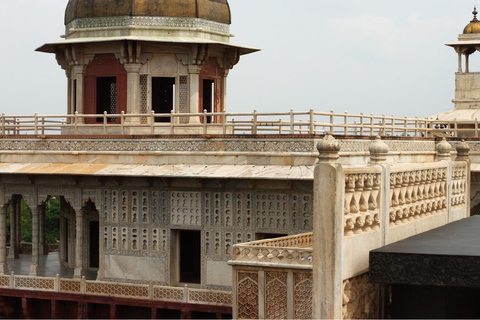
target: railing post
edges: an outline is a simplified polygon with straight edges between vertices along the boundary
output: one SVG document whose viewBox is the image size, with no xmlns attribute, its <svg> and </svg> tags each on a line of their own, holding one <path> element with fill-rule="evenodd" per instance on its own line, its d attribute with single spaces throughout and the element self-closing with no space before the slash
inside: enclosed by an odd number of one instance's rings
<svg viewBox="0 0 480 320">
<path fill-rule="evenodd" d="M 108 112 L 104 111 L 103 116 L 103 133 L 106 134 L 107 134 L 107 113 Z"/>
<path fill-rule="evenodd" d="M 363 136 L 363 132 L 364 118 L 364 114 L 362 113 L 360 113 L 360 135 Z"/>
<path fill-rule="evenodd" d="M 344 135 L 347 135 L 348 133 L 348 112 L 346 111 L 343 113 L 345 114 L 344 117 Z"/>
<path fill-rule="evenodd" d="M 374 134 L 374 116 L 372 112 L 370 115 L 370 135 L 373 136 Z"/>
<path fill-rule="evenodd" d="M 154 130 L 155 116 L 154 117 L 155 113 L 153 109 L 150 114 L 151 118 L 150 125 L 151 123 L 151 132 L 152 136 L 154 134 Z"/>
<path fill-rule="evenodd" d="M 283 132 L 283 119 L 280 118 L 279 121 L 279 134 L 282 134 Z"/>
<path fill-rule="evenodd" d="M 408 119 L 405 115 L 404 120 L 404 136 L 407 137 L 408 135 Z"/>
<path fill-rule="evenodd" d="M 188 286 L 186 283 L 184 287 L 183 298 L 183 302 L 188 303 L 189 297 L 188 298 L 189 290 Z"/>
<path fill-rule="evenodd" d="M 330 110 L 331 115 L 330 116 L 330 131 L 333 135 L 334 131 L 334 111 L 332 110 Z"/>
<path fill-rule="evenodd" d="M 295 134 L 295 121 L 294 110 L 292 109 L 290 109 L 290 134 Z"/>
<path fill-rule="evenodd" d="M 38 135 L 38 114 L 39 113 L 35 112 L 34 117 L 34 135 Z"/>
<path fill-rule="evenodd" d="M 54 282 L 54 290 L 55 292 L 59 292 L 60 290 L 60 278 L 59 274 L 56 274 Z"/>
<path fill-rule="evenodd" d="M 11 289 L 15 289 L 16 285 L 15 287 L 15 276 L 13 270 L 10 274 L 10 287 Z"/>
<path fill-rule="evenodd" d="M 5 117 L 5 113 L 2 113 L 2 135 L 5 135 L 6 133 Z"/>
<path fill-rule="evenodd" d="M 312 109 L 310 109 L 310 113 L 309 126 L 309 134 L 314 134 L 315 129 L 314 128 L 314 110 Z"/>
<path fill-rule="evenodd" d="M 153 282 L 151 282 L 149 283 L 148 294 L 148 298 L 151 300 L 155 299 L 154 298 L 154 287 Z"/>
<path fill-rule="evenodd" d="M 207 111 L 205 108 L 203 111 L 203 134 L 207 134 Z"/>
<path fill-rule="evenodd" d="M 74 134 L 78 134 L 78 111 L 75 111 L 74 116 Z"/>
<path fill-rule="evenodd" d="M 227 110 L 223 109 L 222 120 L 223 130 L 223 134 L 226 135 L 227 131 L 227 122 L 226 111 Z"/>
<path fill-rule="evenodd" d="M 342 166 L 338 161 L 340 148 L 339 144 L 331 134 L 327 134 L 317 146 L 319 153 L 318 160 L 314 170 L 313 213 L 313 259 L 313 319 L 341 319 L 342 315 L 343 256 L 344 220 L 344 198 L 345 178 Z"/>
<path fill-rule="evenodd" d="M 125 118 L 124 120 L 125 115 L 124 111 L 121 111 L 121 133 L 124 134 L 125 134 L 124 128 Z"/>
<path fill-rule="evenodd" d="M 81 280 L 80 281 L 80 288 L 81 294 L 85 294 L 86 290 L 86 280 L 85 276 L 82 276 Z"/>
<path fill-rule="evenodd" d="M 253 126 L 251 130 L 252 134 L 257 134 L 257 120 L 258 122 L 257 115 L 257 110 L 254 110 L 253 113 Z"/>
<path fill-rule="evenodd" d="M 395 136 L 395 116 L 393 113 L 391 116 L 390 127 L 391 125 L 391 135 L 394 136 Z"/>
<path fill-rule="evenodd" d="M 171 110 L 170 115 L 170 134 L 174 135 L 174 124 L 175 126 L 174 117 L 174 110 Z"/>
<path fill-rule="evenodd" d="M 454 136 L 457 137 L 458 137 L 458 131 L 457 118 L 455 118 L 454 121 Z"/>
</svg>

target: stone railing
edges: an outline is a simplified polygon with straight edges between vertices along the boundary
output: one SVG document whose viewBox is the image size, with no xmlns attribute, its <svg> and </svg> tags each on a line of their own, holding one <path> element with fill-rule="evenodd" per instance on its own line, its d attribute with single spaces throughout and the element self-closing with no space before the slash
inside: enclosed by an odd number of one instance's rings
<svg viewBox="0 0 480 320">
<path fill-rule="evenodd" d="M 327 135 L 319 144 L 320 157 L 314 173 L 314 233 L 235 245 L 234 256 L 230 263 L 235 271 L 233 290 L 234 297 L 233 316 L 240 319 L 251 318 L 355 318 L 378 317 L 378 288 L 368 283 L 367 274 L 369 251 L 465 217 L 469 216 L 468 188 L 469 170 L 468 157 L 462 142 L 457 148 L 458 160 L 451 160 L 451 145 L 445 140 L 437 144 L 436 162 L 403 163 L 387 163 L 388 146 L 378 139 L 370 145 L 370 161 L 368 165 L 346 166 L 338 162 L 340 146 L 331 135 Z M 315 308 L 311 309 L 311 304 L 322 306 L 317 312 L 328 312 L 324 314 L 316 313 Z M 273 296 L 277 303 L 268 300 Z"/>
<path fill-rule="evenodd" d="M 222 306 L 228 307 L 232 306 L 232 293 L 229 291 L 218 291 L 185 287 L 170 287 L 151 284 L 135 284 L 114 282 L 92 281 L 85 280 L 85 278 L 79 279 L 65 279 L 58 276 L 54 277 L 42 277 L 20 276 L 12 274 L 7 276 L 0 276 L 0 288 L 26 290 L 45 291 L 74 294 L 112 296 L 126 298 L 142 299 L 195 304 L 202 304 Z"/>
<path fill-rule="evenodd" d="M 312 233 L 299 234 L 299 235 L 256 241 L 244 244 L 234 245 L 233 259 L 229 263 L 234 266 L 234 289 L 237 299 L 237 315 L 233 318 L 246 319 L 312 319 L 312 256 L 313 250 Z"/>
<path fill-rule="evenodd" d="M 250 243 L 234 245 L 233 262 L 237 265 L 255 265 L 274 266 L 278 267 L 282 266 L 290 268 L 307 269 L 311 269 L 312 265 L 312 233 L 299 234 L 301 235 L 284 237 L 273 239 L 255 241 Z"/>
<path fill-rule="evenodd" d="M 133 114 L 107 114 L 39 115 L 8 115 L 2 114 L 0 118 L 0 134 L 5 136 L 14 135 L 34 135 L 85 134 L 89 133 L 100 134 L 188 134 L 187 128 L 191 133 L 216 134 L 322 134 L 326 132 L 330 132 L 336 135 L 359 136 L 408 136 L 412 137 L 439 136 L 458 136 L 463 130 L 460 122 L 449 128 L 438 120 L 401 117 L 381 115 L 371 115 L 328 112 L 319 112 L 311 110 L 305 112 L 291 110 L 287 112 L 265 113 L 252 112 L 248 113 L 235 113 L 229 112 L 205 113 Z M 474 135 L 478 137 L 478 123 Z M 84 124 L 92 121 L 96 123 L 90 124 Z M 158 118 L 164 121 L 158 122 Z"/>
</svg>

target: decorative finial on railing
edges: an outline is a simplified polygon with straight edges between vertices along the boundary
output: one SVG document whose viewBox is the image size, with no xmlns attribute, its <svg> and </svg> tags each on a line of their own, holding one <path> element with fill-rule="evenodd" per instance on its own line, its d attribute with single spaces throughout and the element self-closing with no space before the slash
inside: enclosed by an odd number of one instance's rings
<svg viewBox="0 0 480 320">
<path fill-rule="evenodd" d="M 457 161 L 462 160 L 468 160 L 469 158 L 469 154 L 470 148 L 469 146 L 464 139 L 462 139 L 460 145 L 459 143 L 456 147 L 457 155 L 456 159 Z"/>
<path fill-rule="evenodd" d="M 339 157 L 340 146 L 339 144 L 333 136 L 331 132 L 327 132 L 324 137 L 317 145 L 317 149 L 319 152 L 318 160 L 323 162 L 334 161 L 338 159 Z"/>
<path fill-rule="evenodd" d="M 437 154 L 436 157 L 436 161 L 447 160 L 451 160 L 451 158 L 450 153 L 452 149 L 452 145 L 445 139 L 447 138 L 443 138 L 441 142 L 437 144 L 436 149 Z"/>
<path fill-rule="evenodd" d="M 386 161 L 387 155 L 389 151 L 389 148 L 386 143 L 382 141 L 380 136 L 375 137 L 375 141 L 371 143 L 369 147 L 370 157 L 370 164 L 372 164 L 385 163 Z"/>
</svg>

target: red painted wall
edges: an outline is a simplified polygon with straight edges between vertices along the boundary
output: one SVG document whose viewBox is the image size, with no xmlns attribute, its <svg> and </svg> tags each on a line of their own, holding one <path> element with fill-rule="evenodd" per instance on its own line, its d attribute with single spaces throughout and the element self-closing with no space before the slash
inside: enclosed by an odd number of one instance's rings
<svg viewBox="0 0 480 320">
<path fill-rule="evenodd" d="M 122 111 L 127 112 L 127 72 L 121 63 L 115 58 L 114 54 L 98 54 L 88 65 L 85 72 L 84 89 L 84 114 L 96 114 L 96 77 L 116 77 L 117 96 L 116 97 L 116 111 L 119 115 Z M 85 120 L 86 123 L 97 123 L 96 118 L 90 118 Z M 116 124 L 120 122 L 120 118 L 117 118 Z"/>
</svg>

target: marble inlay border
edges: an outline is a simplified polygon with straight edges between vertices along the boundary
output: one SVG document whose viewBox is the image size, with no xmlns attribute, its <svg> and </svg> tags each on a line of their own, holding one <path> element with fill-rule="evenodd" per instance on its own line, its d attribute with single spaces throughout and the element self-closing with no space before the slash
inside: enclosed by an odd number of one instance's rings
<svg viewBox="0 0 480 320">
<path fill-rule="evenodd" d="M 78 29 L 89 28 L 119 27 L 132 26 L 157 27 L 191 28 L 202 28 L 204 31 L 217 32 L 225 34 L 230 34 L 230 25 L 199 18 L 167 17 L 133 16 L 119 16 L 117 17 L 82 18 L 76 19 L 66 26 L 66 34 L 72 28 Z"/>
<path fill-rule="evenodd" d="M 89 151 L 150 152 L 156 151 L 199 152 L 273 152 L 277 153 L 286 152 L 298 152 L 317 153 L 316 145 L 319 140 L 315 139 L 305 139 L 287 140 L 283 139 L 273 140 L 253 140 L 249 139 L 241 140 L 187 140 L 179 139 L 157 140 L 148 140 L 130 139 L 128 140 L 17 140 L 0 140 L 0 150 L 6 150 L 13 151 L 17 150 L 28 151 Z M 435 141 L 386 141 L 391 152 L 435 152 Z M 372 141 L 368 140 L 338 140 L 341 147 L 341 152 L 367 152 Z"/>
<path fill-rule="evenodd" d="M 263 140 L 257 141 L 213 141 L 177 140 L 161 140 L 153 141 L 131 140 L 119 140 L 115 141 L 107 140 L 62 140 L 50 141 L 16 140 L 4 140 L 0 142 L 0 150 L 6 150 L 13 151 L 17 150 L 28 151 L 94 151 L 147 152 L 161 151 L 188 152 L 315 152 L 315 145 L 313 140 L 295 141 L 267 141 Z"/>
</svg>

